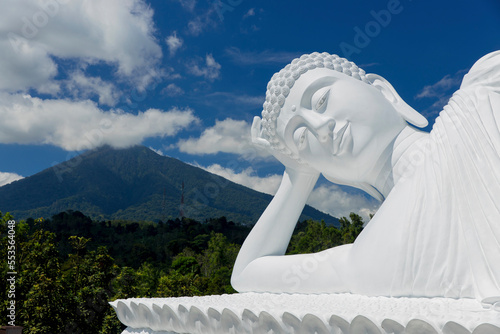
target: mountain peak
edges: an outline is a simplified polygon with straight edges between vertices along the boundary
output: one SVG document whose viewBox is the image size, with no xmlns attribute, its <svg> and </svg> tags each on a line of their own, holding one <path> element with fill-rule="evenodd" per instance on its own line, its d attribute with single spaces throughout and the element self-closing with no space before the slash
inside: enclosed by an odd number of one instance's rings
<svg viewBox="0 0 500 334">
<path fill-rule="evenodd" d="M 135 146 L 123 149 L 115 149 L 109 146 L 103 146 L 80 155 L 27 178 L 0 188 L 0 211 L 13 213 L 16 219 L 46 217 L 67 210 L 78 210 L 95 219 L 124 219 L 140 221 L 152 221 L 178 217 L 182 193 L 181 187 L 184 182 L 184 212 L 187 217 L 199 220 L 224 216 L 236 222 L 254 224 L 269 203 L 273 196 L 258 192 L 173 158 L 162 156 L 144 146 Z M 302 219 L 310 218 L 334 224 L 338 223 L 337 219 L 308 206 L 304 210 Z"/>
</svg>

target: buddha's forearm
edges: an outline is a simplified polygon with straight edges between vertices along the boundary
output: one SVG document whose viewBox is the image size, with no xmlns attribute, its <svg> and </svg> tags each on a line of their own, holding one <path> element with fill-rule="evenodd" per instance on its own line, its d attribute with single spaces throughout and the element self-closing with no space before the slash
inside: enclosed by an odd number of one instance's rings
<svg viewBox="0 0 500 334">
<path fill-rule="evenodd" d="M 260 218 L 246 239 L 238 255 L 233 271 L 233 278 L 239 276 L 250 262 L 261 257 L 273 255 L 284 255 L 288 246 L 291 236 L 309 195 L 313 188 L 317 180 L 319 175 L 315 174 L 305 174 L 287 170 L 284 174 L 281 185 L 273 199 Z"/>
</svg>

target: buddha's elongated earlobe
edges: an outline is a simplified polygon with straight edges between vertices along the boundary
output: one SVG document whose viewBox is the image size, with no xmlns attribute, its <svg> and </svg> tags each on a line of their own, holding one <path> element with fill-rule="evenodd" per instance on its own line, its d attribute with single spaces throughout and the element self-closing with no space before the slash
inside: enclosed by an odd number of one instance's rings
<svg viewBox="0 0 500 334">
<path fill-rule="evenodd" d="M 395 106 L 395 108 L 406 121 L 414 126 L 422 128 L 428 125 L 427 119 L 406 103 L 399 95 L 390 83 L 385 79 L 379 75 L 370 73 L 366 75 L 367 80 L 384 95 L 385 98 Z"/>
</svg>

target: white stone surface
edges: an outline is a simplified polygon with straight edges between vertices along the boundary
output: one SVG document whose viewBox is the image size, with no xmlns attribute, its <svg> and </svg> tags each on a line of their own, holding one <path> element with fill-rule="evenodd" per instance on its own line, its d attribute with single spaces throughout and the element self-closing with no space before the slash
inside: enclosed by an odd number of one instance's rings
<svg viewBox="0 0 500 334">
<path fill-rule="evenodd" d="M 371 296 L 472 298 L 493 304 L 500 300 L 500 50 L 487 55 L 476 62 L 464 79 L 461 86 L 438 117 L 430 134 L 416 129 L 427 124 L 425 118 L 403 101 L 394 88 L 381 76 L 366 73 L 350 62 L 337 56 L 316 53 L 296 59 L 273 77 L 268 85 L 262 118 L 256 117 L 252 127 L 252 141 L 272 153 L 286 168 L 279 190 L 243 244 L 233 269 L 232 286 L 240 292 L 309 293 L 353 293 Z M 294 228 L 308 197 L 320 174 L 333 182 L 357 187 L 384 201 L 377 213 L 352 245 L 336 247 L 320 253 L 288 256 L 284 255 Z"/>
<path fill-rule="evenodd" d="M 370 297 L 350 294 L 320 295 L 242 293 L 231 295 L 171 298 L 136 298 L 111 302 L 121 322 L 129 326 L 122 334 L 199 333 L 270 333 L 303 333 L 374 334 L 397 333 L 420 334 L 427 333 L 464 334 L 468 333 L 481 334 L 500 334 L 500 306 L 496 309 L 489 304 L 483 306 L 474 299 L 424 298 L 402 298 Z"/>
</svg>

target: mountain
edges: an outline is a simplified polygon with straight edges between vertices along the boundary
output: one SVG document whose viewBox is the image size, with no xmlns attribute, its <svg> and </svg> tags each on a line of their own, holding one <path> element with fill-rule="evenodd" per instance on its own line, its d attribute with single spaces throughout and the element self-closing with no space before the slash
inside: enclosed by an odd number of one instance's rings
<svg viewBox="0 0 500 334">
<path fill-rule="evenodd" d="M 10 212 L 18 219 L 45 217 L 67 210 L 77 210 L 97 220 L 120 219 L 140 221 L 174 218 L 178 217 L 182 193 L 182 186 L 184 182 L 184 213 L 187 217 L 203 221 L 204 219 L 224 216 L 233 221 L 248 224 L 255 223 L 271 200 L 272 196 L 258 192 L 173 158 L 162 156 L 143 146 L 137 146 L 127 149 L 115 149 L 104 147 L 88 152 L 36 174 L 4 186 L 0 188 L 0 212 Z M 301 219 L 323 220 L 328 224 L 338 225 L 338 220 L 309 206 L 305 206 Z"/>
</svg>

